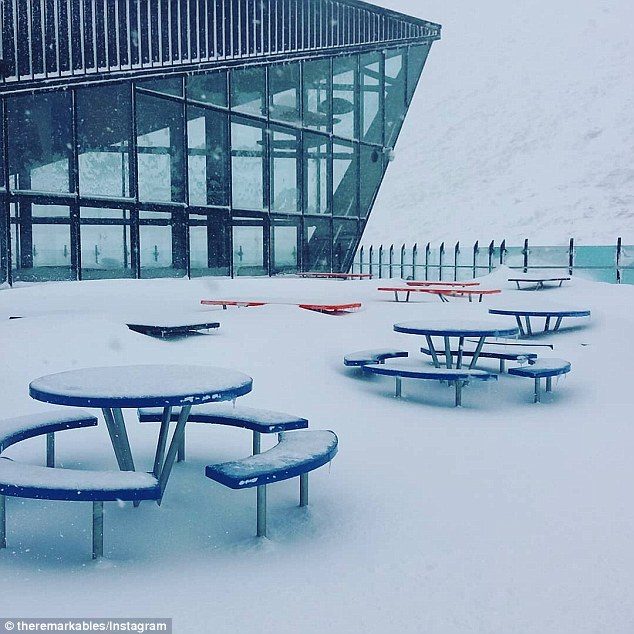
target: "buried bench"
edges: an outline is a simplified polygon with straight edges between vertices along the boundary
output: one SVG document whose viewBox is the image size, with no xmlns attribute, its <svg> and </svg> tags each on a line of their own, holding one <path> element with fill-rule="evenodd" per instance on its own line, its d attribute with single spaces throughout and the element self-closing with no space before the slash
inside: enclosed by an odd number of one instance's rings
<svg viewBox="0 0 634 634">
<path fill-rule="evenodd" d="M 324 430 L 310 431 L 280 432 L 278 444 L 268 451 L 239 460 L 207 466 L 205 472 L 207 477 L 233 489 L 241 489 L 257 487 L 257 537 L 266 536 L 266 485 L 299 476 L 300 480 L 300 507 L 308 505 L 308 473 L 330 462 L 338 451 L 338 437 L 331 431 Z"/>
<path fill-rule="evenodd" d="M 149 336 L 164 338 L 183 336 L 219 328 L 220 322 L 208 322 L 196 320 L 192 321 L 183 320 L 185 321 L 171 323 L 162 321 L 137 323 L 128 323 L 127 326 L 132 331 Z"/>
<path fill-rule="evenodd" d="M 160 487 L 157 479 L 150 474 L 130 472 L 94 471 L 45 467 L 17 462 L 5 457 L 0 457 L 0 548 L 6 548 L 6 496 L 47 500 L 88 501 L 93 502 L 92 525 L 92 559 L 103 556 L 103 501 L 125 501 L 158 500 L 160 496 Z M 98 421 L 95 417 L 80 411 L 71 409 L 67 412 L 52 412 L 0 421 L 0 451 L 23 440 L 41 435 L 47 435 L 47 464 L 54 464 L 54 441 L 49 440 L 55 432 L 86 427 L 96 426 Z"/>
<path fill-rule="evenodd" d="M 361 351 L 348 354 L 344 356 L 344 365 L 350 367 L 355 367 L 364 366 L 370 364 L 383 364 L 387 359 L 396 358 L 403 358 L 408 357 L 408 352 L 401 350 L 384 348 L 386 349 L 378 349 Z"/>
<path fill-rule="evenodd" d="M 571 364 L 567 360 L 552 358 L 543 358 L 528 366 L 508 369 L 508 373 L 512 375 L 533 378 L 535 383 L 534 396 L 534 403 L 541 403 L 541 379 L 546 377 L 546 392 L 552 392 L 552 377 L 567 374 L 571 369 Z"/>
<path fill-rule="evenodd" d="M 502 374 L 505 370 L 505 365 L 506 361 L 513 361 L 522 362 L 526 361 L 530 364 L 534 364 L 538 356 L 537 353 L 519 348 L 510 347 L 510 348 L 499 350 L 482 349 L 479 353 L 477 358 L 491 358 L 499 360 L 499 370 Z M 476 353 L 476 346 L 472 348 L 460 350 L 450 350 L 450 354 L 457 357 L 459 356 L 472 358 Z M 421 347 L 421 353 L 433 357 L 434 352 L 438 358 L 446 356 L 446 351 L 441 349 L 432 351 L 431 349 L 425 347 Z"/>
<path fill-rule="evenodd" d="M 427 380 L 445 381 L 455 384 L 455 407 L 462 406 L 462 387 L 472 379 L 485 381 L 498 379 L 497 375 L 483 370 L 463 369 L 429 368 L 419 369 L 413 366 L 393 364 L 390 365 L 367 365 L 363 367 L 364 370 L 375 374 L 394 376 L 396 380 L 395 396 L 400 397 L 402 393 L 402 378 L 409 378 Z"/>
<path fill-rule="evenodd" d="M 261 435 L 308 428 L 308 420 L 290 414 L 253 408 L 214 403 L 192 406 L 187 422 L 232 426 L 251 430 L 253 434 L 253 454 L 260 453 Z M 151 422 L 159 422 L 163 425 L 163 408 L 141 408 L 137 411 L 140 423 Z M 177 422 L 180 414 L 180 407 L 172 407 L 171 412 L 171 422 Z M 185 458 L 185 435 L 178 454 L 178 460 L 182 462 Z"/>
</svg>

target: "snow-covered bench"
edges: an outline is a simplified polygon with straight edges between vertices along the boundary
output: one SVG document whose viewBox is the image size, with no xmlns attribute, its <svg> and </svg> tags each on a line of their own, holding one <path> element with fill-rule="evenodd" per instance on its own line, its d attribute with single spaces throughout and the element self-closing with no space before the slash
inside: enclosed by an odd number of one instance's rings
<svg viewBox="0 0 634 634">
<path fill-rule="evenodd" d="M 491 358 L 499 360 L 499 365 L 500 373 L 505 372 L 505 361 L 517 361 L 521 362 L 526 361 L 530 364 L 534 363 L 538 356 L 536 352 L 514 346 L 509 346 L 505 348 L 493 349 L 482 349 L 477 357 L 482 358 Z M 473 346 L 462 350 L 462 357 L 473 357 L 477 348 Z M 433 356 L 432 352 L 429 348 L 421 347 L 421 352 L 426 355 Z M 446 352 L 442 349 L 433 351 L 438 357 L 445 356 Z M 451 356 L 457 356 L 460 354 L 460 350 L 451 350 Z"/>
<path fill-rule="evenodd" d="M 160 496 L 160 487 L 157 479 L 150 474 L 130 472 L 93 471 L 45 467 L 17 462 L 5 457 L 0 457 L 0 548 L 6 548 L 6 496 L 26 498 L 73 501 L 89 501 L 93 503 L 92 524 L 92 559 L 103 556 L 103 501 L 125 501 L 158 500 Z M 98 425 L 97 419 L 89 414 L 68 408 L 68 411 L 58 411 L 0 421 L 0 452 L 23 440 L 45 434 L 49 439 L 55 432 Z M 55 463 L 51 453 L 54 444 L 48 441 L 47 464 Z"/>
<path fill-rule="evenodd" d="M 378 349 L 361 351 L 348 354 L 344 356 L 344 366 L 357 367 L 372 364 L 383 364 L 387 359 L 396 358 L 403 358 L 408 357 L 408 353 L 409 352 L 397 349 Z"/>
<path fill-rule="evenodd" d="M 546 377 L 546 392 L 552 391 L 552 377 L 559 376 L 568 373 L 571 369 L 571 364 L 567 360 L 552 358 L 541 358 L 532 365 L 526 367 L 510 368 L 507 372 L 512 375 L 533 378 L 535 383 L 534 396 L 534 402 L 537 403 L 541 401 L 541 379 Z"/>
<path fill-rule="evenodd" d="M 142 334 L 162 338 L 174 337 L 192 334 L 219 328 L 220 322 L 214 322 L 195 320 L 168 320 L 164 321 L 160 319 L 152 322 L 146 321 L 127 324 L 128 328 L 133 331 Z"/>
<path fill-rule="evenodd" d="M 239 406 L 233 407 L 227 404 L 211 403 L 193 406 L 187 422 L 224 425 L 252 430 L 253 434 L 253 454 L 260 454 L 260 446 L 261 434 L 279 433 L 285 431 L 304 429 L 308 427 L 308 420 L 289 414 L 278 412 Z M 163 408 L 140 408 L 138 412 L 139 421 L 143 423 L 148 422 L 162 422 Z M 179 406 L 171 409 L 171 422 L 178 421 L 180 410 Z M 183 435 L 183 443 L 180 447 L 178 457 L 179 461 L 183 461 L 185 457 L 185 439 Z"/>
<path fill-rule="evenodd" d="M 483 370 L 463 369 L 427 368 L 419 369 L 410 365 L 389 364 L 391 365 L 366 365 L 363 369 L 371 373 L 390 376 L 394 376 L 396 380 L 395 396 L 400 398 L 402 391 L 402 378 L 408 378 L 426 380 L 446 381 L 455 385 L 455 407 L 462 406 L 462 387 L 471 380 L 497 380 L 497 375 Z"/>
<path fill-rule="evenodd" d="M 331 431 L 323 430 L 311 431 L 280 432 L 279 442 L 275 447 L 258 455 L 254 455 L 240 460 L 207 466 L 206 471 L 207 477 L 233 489 L 241 489 L 257 487 L 257 536 L 266 536 L 266 485 L 299 476 L 300 480 L 300 506 L 306 506 L 308 502 L 308 473 L 330 462 L 338 451 L 338 437 Z"/>
</svg>

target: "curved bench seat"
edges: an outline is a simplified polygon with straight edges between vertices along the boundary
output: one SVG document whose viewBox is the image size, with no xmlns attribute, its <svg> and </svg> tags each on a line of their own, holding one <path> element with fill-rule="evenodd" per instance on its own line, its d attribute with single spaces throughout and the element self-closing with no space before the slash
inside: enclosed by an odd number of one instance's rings
<svg viewBox="0 0 634 634">
<path fill-rule="evenodd" d="M 358 367 L 370 364 L 382 364 L 385 360 L 393 358 L 403 358 L 408 357 L 408 353 L 409 352 L 397 349 L 383 348 L 385 349 L 377 349 L 360 351 L 348 354 L 344 356 L 344 365 L 351 367 Z"/>
<path fill-rule="evenodd" d="M 526 361 L 530 364 L 534 364 L 538 357 L 538 354 L 532 351 L 514 346 L 501 350 L 493 350 L 489 349 L 479 351 L 478 359 L 485 358 L 490 358 L 499 360 L 501 374 L 505 369 L 505 361 Z M 475 347 L 468 349 L 464 349 L 460 352 L 459 350 L 451 350 L 451 355 L 456 357 L 460 354 L 464 357 L 474 357 L 476 348 Z M 421 347 L 421 352 L 426 355 L 434 357 L 430 348 Z M 437 357 L 446 356 L 446 351 L 442 349 L 434 350 Z"/>
<path fill-rule="evenodd" d="M 571 363 L 563 359 L 551 358 L 541 358 L 532 365 L 509 369 L 508 373 L 512 375 L 526 377 L 534 379 L 535 383 L 534 402 L 537 403 L 541 401 L 541 379 L 546 377 L 546 392 L 552 392 L 552 377 L 569 373 L 571 370 Z"/>
<path fill-rule="evenodd" d="M 308 419 L 280 412 L 225 404 L 210 403 L 193 406 L 189 414 L 188 422 L 223 425 L 253 430 L 253 454 L 260 454 L 260 435 L 308 428 Z M 141 408 L 137 410 L 139 422 L 162 422 L 164 409 L 160 408 Z M 179 449 L 178 456 L 178 462 L 185 460 L 185 435 Z M 173 407 L 171 410 L 170 421 L 177 422 L 180 412 L 180 407 Z"/>
<path fill-rule="evenodd" d="M 17 462 L 0 456 L 0 495 L 37 499 L 73 501 L 116 501 L 155 500 L 160 497 L 160 488 L 155 477 L 147 473 L 116 471 L 94 471 L 45 467 Z"/>
<path fill-rule="evenodd" d="M 497 375 L 484 370 L 448 368 L 418 368 L 412 365 L 396 364 L 388 365 L 366 365 L 363 369 L 368 372 L 381 375 L 394 376 L 396 380 L 395 396 L 400 398 L 402 390 L 401 379 L 406 378 L 454 382 L 455 386 L 455 407 L 461 406 L 461 399 L 462 387 L 472 379 L 485 381 L 498 379 Z"/>
<path fill-rule="evenodd" d="M 266 485 L 299 476 L 300 480 L 300 506 L 306 506 L 308 502 L 308 473 L 330 462 L 338 452 L 338 437 L 331 431 L 323 430 L 311 431 L 282 432 L 279 437 L 279 443 L 268 451 L 239 460 L 207 466 L 205 472 L 207 477 L 233 489 L 242 489 L 257 487 L 257 536 L 266 536 Z"/>
</svg>

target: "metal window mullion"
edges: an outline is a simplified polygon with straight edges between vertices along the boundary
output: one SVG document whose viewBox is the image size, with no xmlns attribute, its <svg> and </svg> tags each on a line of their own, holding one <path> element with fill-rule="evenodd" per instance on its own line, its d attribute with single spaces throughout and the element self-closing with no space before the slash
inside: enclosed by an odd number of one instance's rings
<svg viewBox="0 0 634 634">
<path fill-rule="evenodd" d="M 92 30 L 93 52 L 94 72 L 98 72 L 98 64 L 97 41 L 96 16 L 96 0 L 91 0 L 92 14 Z"/>
<path fill-rule="evenodd" d="M 103 5 L 104 41 L 104 46 L 105 68 L 110 68 L 110 58 L 109 35 L 108 6 L 107 5 L 108 0 L 103 0 Z"/>
<path fill-rule="evenodd" d="M 182 59 L 182 39 L 181 16 L 181 5 L 180 0 L 178 0 L 177 3 L 176 21 L 177 25 L 177 36 L 178 58 L 178 63 L 181 63 Z M 173 60 L 176 64 L 176 58 L 173 55 Z"/>
<path fill-rule="evenodd" d="M 121 69 L 121 52 L 120 48 L 121 44 L 120 31 L 119 8 L 119 4 L 118 0 L 115 0 L 114 7 L 115 31 L 116 64 L 115 65 L 117 69 Z"/>
<path fill-rule="evenodd" d="M 47 35 L 46 28 L 47 20 L 46 1 L 42 0 L 40 3 L 40 17 L 41 39 L 42 51 L 43 69 L 44 77 L 48 78 L 49 74 L 48 72 L 47 57 L 46 53 L 47 49 Z M 0 47 L 0 52 L 2 50 Z"/>
<path fill-rule="evenodd" d="M 169 56 L 168 63 L 173 65 L 175 57 L 174 56 L 172 34 L 173 30 L 172 17 L 172 2 L 168 0 L 167 7 L 167 33 L 168 31 L 167 40 L 168 48 L 169 52 Z"/>
<path fill-rule="evenodd" d="M 151 4 L 153 0 L 147 0 L 147 9 L 146 13 L 147 17 L 147 30 L 148 53 L 148 61 L 147 63 L 149 67 L 154 67 L 153 52 L 153 46 L 152 25 Z"/>
<path fill-rule="evenodd" d="M 32 80 L 34 78 L 33 57 L 32 53 L 33 49 L 32 17 L 32 5 L 31 0 L 26 1 L 27 38 L 28 42 L 27 44 L 29 63 L 29 76 Z"/>
<path fill-rule="evenodd" d="M 191 42 L 191 17 L 190 12 L 191 0 L 186 0 L 186 29 L 185 29 L 187 44 L 187 60 L 190 61 L 192 60 Z"/>
<path fill-rule="evenodd" d="M 132 56 L 132 43 L 131 26 L 130 3 L 126 1 L 126 36 L 127 58 L 128 62 L 127 66 L 131 69 L 133 65 Z"/>
<path fill-rule="evenodd" d="M 195 12 L 196 20 L 195 18 L 196 32 L 196 49 L 195 56 L 198 61 L 202 60 L 201 59 L 200 34 L 200 4 L 199 0 L 195 0 Z"/>
</svg>

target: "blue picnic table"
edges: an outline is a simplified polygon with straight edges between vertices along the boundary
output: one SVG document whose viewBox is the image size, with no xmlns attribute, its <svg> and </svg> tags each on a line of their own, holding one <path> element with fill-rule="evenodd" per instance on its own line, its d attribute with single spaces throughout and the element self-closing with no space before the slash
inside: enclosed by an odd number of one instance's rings
<svg viewBox="0 0 634 634">
<path fill-rule="evenodd" d="M 521 309 L 489 309 L 489 314 L 511 316 L 515 317 L 521 336 L 533 336 L 533 330 L 531 322 L 531 317 L 545 318 L 543 332 L 549 332 L 552 320 L 555 319 L 555 324 L 551 332 L 558 331 L 564 318 L 573 318 L 588 317 L 592 314 L 590 310 L 569 310 L 553 309 L 543 310 Z M 525 323 L 525 328 L 522 323 L 521 318 L 524 317 Z"/>
</svg>

